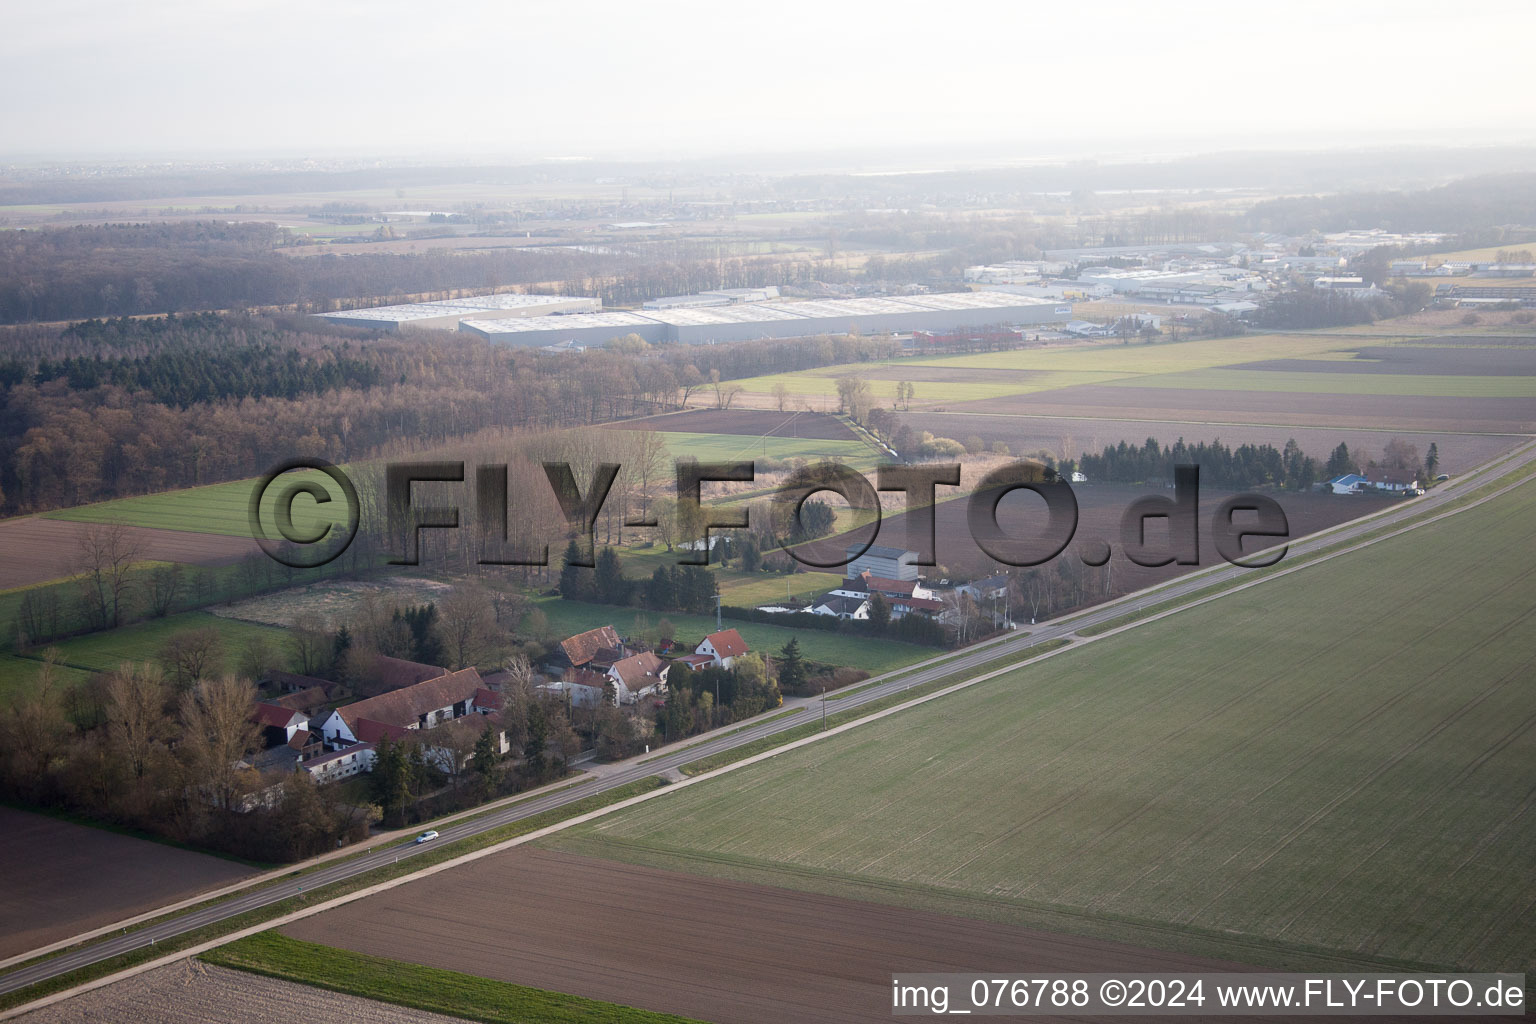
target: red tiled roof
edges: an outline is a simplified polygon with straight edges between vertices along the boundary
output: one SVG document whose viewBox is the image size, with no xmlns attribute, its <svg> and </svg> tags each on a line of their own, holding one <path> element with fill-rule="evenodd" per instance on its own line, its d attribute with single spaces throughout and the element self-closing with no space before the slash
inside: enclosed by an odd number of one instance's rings
<svg viewBox="0 0 1536 1024">
<path fill-rule="evenodd" d="M 306 729 L 299 729 L 288 742 L 288 746 L 296 750 L 300 750 L 310 742 L 311 733 Z"/>
<path fill-rule="evenodd" d="M 915 581 L 902 581 L 876 576 L 865 570 L 857 577 L 846 579 L 844 584 L 850 584 L 841 589 L 855 589 L 867 592 L 878 592 L 890 597 L 901 596 L 911 596 L 916 586 Z"/>
<path fill-rule="evenodd" d="M 711 645 L 716 653 L 720 658 L 737 657 L 747 653 L 748 647 L 736 629 L 732 628 L 710 634 L 705 638 Z"/>
<path fill-rule="evenodd" d="M 295 710 L 269 703 L 259 702 L 253 705 L 249 720 L 261 726 L 282 729 L 286 729 L 293 723 L 295 719 L 304 720 L 304 716 Z"/>
<path fill-rule="evenodd" d="M 387 690 L 395 690 L 414 685 L 423 681 L 444 676 L 448 671 L 440 667 L 381 655 L 372 658 L 372 668 L 375 679 Z"/>
<path fill-rule="evenodd" d="M 504 706 L 504 698 L 499 694 L 489 689 L 482 687 L 474 693 L 474 704 L 477 709 L 487 709 L 493 711 L 500 711 Z"/>
<path fill-rule="evenodd" d="M 702 668 L 714 664 L 714 659 L 707 655 L 697 654 L 691 654 L 673 660 L 687 665 L 692 669 Z"/>
<path fill-rule="evenodd" d="M 935 612 L 943 609 L 943 602 L 934 599 L 906 597 L 908 598 L 892 597 L 890 601 L 892 605 L 903 606 L 916 611 Z"/>
<path fill-rule="evenodd" d="M 604 649 L 620 647 L 621 641 L 612 625 L 606 625 L 571 636 L 560 643 L 560 648 L 572 666 L 579 667 L 590 661 L 596 653 Z"/>
<path fill-rule="evenodd" d="M 573 684 L 602 689 L 606 688 L 610 680 L 607 675 L 586 669 L 575 669 L 568 677 L 566 681 Z"/>
<path fill-rule="evenodd" d="M 290 708 L 296 711 L 305 711 L 309 709 L 318 708 L 327 703 L 329 698 L 326 689 L 319 686 L 314 686 L 284 695 L 265 702 L 279 707 Z"/>
<path fill-rule="evenodd" d="M 630 691 L 637 692 L 661 682 L 660 673 L 664 670 L 666 663 L 654 653 L 644 652 L 621 660 L 613 665 L 612 672 L 619 677 Z"/>
<path fill-rule="evenodd" d="M 471 701 L 483 682 L 475 668 L 466 668 L 453 673 L 443 674 L 401 689 L 392 691 L 338 708 L 338 712 L 357 736 L 356 722 L 364 719 L 405 728 L 415 728 L 421 715 L 465 701 Z"/>
<path fill-rule="evenodd" d="M 400 740 L 406 738 L 411 731 L 402 727 L 379 722 L 369 719 L 359 719 L 353 726 L 353 732 L 359 741 L 366 744 L 372 744 L 380 742 L 386 736 L 394 740 Z"/>
</svg>

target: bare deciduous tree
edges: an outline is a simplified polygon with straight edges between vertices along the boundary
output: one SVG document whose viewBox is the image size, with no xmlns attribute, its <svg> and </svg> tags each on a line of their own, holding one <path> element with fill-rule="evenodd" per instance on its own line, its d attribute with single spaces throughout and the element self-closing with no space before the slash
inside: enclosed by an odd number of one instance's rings
<svg viewBox="0 0 1536 1024">
<path fill-rule="evenodd" d="M 76 570 L 79 575 L 87 608 L 99 628 L 114 628 L 121 624 L 128 611 L 135 584 L 133 565 L 143 559 L 143 545 L 131 529 L 120 521 L 89 525 L 79 536 Z"/>
</svg>

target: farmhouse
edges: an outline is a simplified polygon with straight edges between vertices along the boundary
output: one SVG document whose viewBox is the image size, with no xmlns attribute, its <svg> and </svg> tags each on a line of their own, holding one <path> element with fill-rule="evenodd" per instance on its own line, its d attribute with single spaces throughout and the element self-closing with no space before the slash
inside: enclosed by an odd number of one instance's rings
<svg viewBox="0 0 1536 1024">
<path fill-rule="evenodd" d="M 551 656 L 548 668 L 554 673 L 563 675 L 573 669 L 590 668 L 602 672 L 627 654 L 616 630 L 609 624 L 571 636 L 561 642 Z"/>
<path fill-rule="evenodd" d="M 749 651 L 745 642 L 736 629 L 726 629 L 706 636 L 696 648 L 695 654 L 710 658 L 713 664 L 725 669 L 730 669 L 734 666 L 735 660 Z"/>
<path fill-rule="evenodd" d="M 320 783 L 336 781 L 357 774 L 371 771 L 376 758 L 375 748 L 372 743 L 357 743 L 343 749 L 304 759 L 299 766 Z"/>
<path fill-rule="evenodd" d="M 980 602 L 985 601 L 1002 600 L 1007 594 L 1010 581 L 1006 574 L 998 574 L 991 577 L 960 585 L 955 588 L 956 592 L 967 595 L 973 600 Z"/>
<path fill-rule="evenodd" d="M 309 722 L 306 716 L 299 711 L 265 702 L 259 702 L 253 705 L 249 720 L 261 728 L 264 745 L 269 748 L 289 744 L 300 733 L 307 735 Z"/>
<path fill-rule="evenodd" d="M 614 697 L 617 704 L 632 704 L 644 698 L 665 692 L 669 667 L 663 659 L 651 652 L 642 652 L 621 660 L 610 667 L 608 677 L 614 683 Z"/>
<path fill-rule="evenodd" d="M 481 678 L 475 668 L 466 668 L 338 708 L 323 722 L 322 731 L 325 741 L 334 748 L 360 742 L 376 742 L 385 736 L 398 740 L 413 731 L 423 731 L 476 711 L 475 696 L 484 689 Z"/>
<path fill-rule="evenodd" d="M 812 605 L 811 612 L 816 615 L 835 616 L 841 619 L 863 621 L 868 620 L 870 602 L 868 596 L 853 596 L 833 592 L 829 592 Z"/>
<path fill-rule="evenodd" d="M 1333 494 L 1338 495 L 1358 494 L 1369 482 L 1367 478 L 1359 474 L 1350 473 L 1341 475 L 1326 481 L 1325 485 Z"/>
</svg>

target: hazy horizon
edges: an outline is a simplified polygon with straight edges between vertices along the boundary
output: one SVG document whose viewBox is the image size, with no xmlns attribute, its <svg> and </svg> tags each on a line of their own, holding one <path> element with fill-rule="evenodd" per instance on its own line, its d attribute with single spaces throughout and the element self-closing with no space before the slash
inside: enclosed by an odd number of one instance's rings
<svg viewBox="0 0 1536 1024">
<path fill-rule="evenodd" d="M 561 157 L 660 160 L 753 154 L 955 149 L 994 151 L 964 159 L 1117 159 L 1235 149 L 1523 144 L 1534 140 L 1523 63 L 1513 59 L 1518 23 L 1536 27 L 1536 7 L 1496 2 L 1456 13 L 1456 37 L 1448 40 L 1443 5 L 1424 3 L 1338 5 L 1308 2 L 1277 9 L 1201 3 L 1169 10 L 1116 2 L 1075 10 L 986 3 L 950 19 L 921 8 L 882 8 L 878 16 L 796 1 L 745 29 L 726 12 L 700 5 L 517 9 L 470 1 L 436 9 L 430 21 L 404 3 L 303 5 L 287 0 L 250 0 L 215 7 L 176 0 L 151 11 L 90 0 L 69 0 L 61 6 L 13 11 L 0 82 L 14 101 L 0 111 L 7 160 L 300 157 L 534 161 Z"/>
</svg>

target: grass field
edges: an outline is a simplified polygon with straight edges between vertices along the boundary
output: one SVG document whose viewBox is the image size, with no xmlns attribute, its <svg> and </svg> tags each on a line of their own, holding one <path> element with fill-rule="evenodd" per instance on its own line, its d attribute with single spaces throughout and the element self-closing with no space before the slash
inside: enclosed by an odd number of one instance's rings
<svg viewBox="0 0 1536 1024">
<path fill-rule="evenodd" d="M 1536 829 L 1536 719 L 1530 691 L 1536 652 L 1528 640 L 1536 613 L 1536 549 L 1528 542 L 1536 489 L 1529 485 L 1480 508 L 1007 675 L 927 705 L 587 825 L 554 842 L 580 852 L 914 905 L 949 900 L 966 913 L 1100 935 L 1150 934 L 1170 948 L 1237 949 L 1245 961 L 1284 964 L 1326 950 L 1357 958 L 1483 970 L 1536 969 L 1536 879 L 1530 872 Z"/>
<path fill-rule="evenodd" d="M 937 649 L 880 639 L 815 630 L 804 630 L 724 618 L 723 627 L 737 629 L 753 651 L 774 655 L 792 637 L 798 637 L 803 656 L 813 661 L 865 669 L 873 673 L 888 671 L 937 655 Z M 563 637 L 611 623 L 621 634 L 630 633 L 638 615 L 644 616 L 653 627 L 664 617 L 675 625 L 679 639 L 696 642 L 716 628 L 713 616 L 653 612 L 648 610 L 586 603 L 546 597 L 533 605 L 546 615 L 552 631 Z"/>
<path fill-rule="evenodd" d="M 873 459 L 873 451 L 862 442 L 851 440 L 807 439 L 788 437 L 754 437 L 737 434 L 706 434 L 667 431 L 660 433 L 673 459 L 691 456 L 702 462 L 715 461 L 742 461 L 765 457 L 779 459 L 805 458 L 813 460 L 824 458 L 853 463 L 861 458 Z"/>
<path fill-rule="evenodd" d="M 285 660 L 293 650 L 287 630 L 222 618 L 203 612 L 187 612 L 64 641 L 54 645 L 61 652 L 61 660 L 69 666 L 98 671 L 112 670 L 124 662 L 156 661 L 167 639 L 175 633 L 192 629 L 215 628 L 224 642 L 225 670 L 235 670 L 242 646 L 250 639 L 264 637 Z"/>
<path fill-rule="evenodd" d="M 1265 370 L 1208 369 L 1189 372 L 1138 376 L 1106 382 L 1112 387 L 1281 392 L 1308 394 L 1430 396 L 1478 398 L 1536 398 L 1536 376 L 1464 376 L 1442 375 L 1298 372 Z"/>
<path fill-rule="evenodd" d="M 250 936 L 203 954 L 202 959 L 213 964 L 463 1019 L 503 1024 L 688 1024 L 685 1018 L 633 1008 L 344 950 L 291 938 L 274 931 Z"/>
<path fill-rule="evenodd" d="M 915 401 L 921 405 L 1013 396 L 1089 384 L 1247 390 L 1283 390 L 1346 395 L 1364 387 L 1366 393 L 1484 397 L 1528 397 L 1536 393 L 1536 383 L 1525 377 L 1464 378 L 1455 382 L 1432 376 L 1374 375 L 1285 374 L 1271 371 L 1260 374 L 1218 368 L 1246 362 L 1290 358 L 1351 360 L 1360 335 L 1349 332 L 1270 334 L 1149 344 L 1141 342 L 1022 349 L 1004 352 L 916 357 L 862 364 L 852 364 L 751 378 L 738 382 L 750 393 L 769 393 L 780 382 L 799 395 L 835 398 L 837 378 L 850 373 L 865 378 L 878 399 L 892 399 L 898 378 L 916 383 Z M 1437 332 L 1420 331 L 1397 339 L 1412 343 Z"/>
<path fill-rule="evenodd" d="M 257 481 L 252 479 L 120 499 L 48 513 L 47 518 L 84 522 L 122 521 L 128 525 L 245 537 L 251 536 L 248 505 Z M 293 502 L 293 524 L 300 530 L 308 530 L 321 523 L 333 521 L 328 510 L 341 507 L 338 500 L 323 508 L 302 495 Z M 271 531 L 272 511 L 280 489 L 272 488 L 263 504 L 263 520 Z M 321 473 L 308 471 L 290 475 L 296 480 L 330 483 Z M 339 497 L 336 487 L 331 483 L 329 492 Z"/>
<path fill-rule="evenodd" d="M 25 692 L 30 692 L 38 683 L 43 664 L 40 660 L 9 655 L 0 655 L 0 705 L 10 707 L 17 696 Z M 72 688 L 88 681 L 91 675 L 88 671 L 61 665 L 55 665 L 55 686 Z"/>
</svg>

